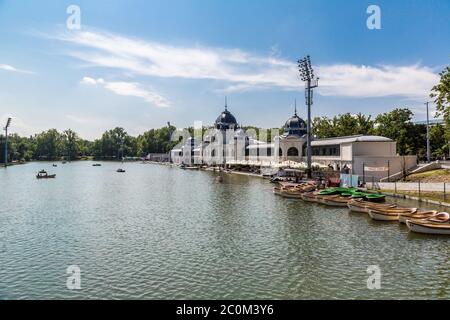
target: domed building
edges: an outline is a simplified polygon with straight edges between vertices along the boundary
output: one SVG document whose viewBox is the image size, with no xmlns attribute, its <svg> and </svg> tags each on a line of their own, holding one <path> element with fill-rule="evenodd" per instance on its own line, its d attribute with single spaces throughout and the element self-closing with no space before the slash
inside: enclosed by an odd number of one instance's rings
<svg viewBox="0 0 450 320">
<path fill-rule="evenodd" d="M 286 122 L 284 126 L 284 133 L 280 136 L 275 138 L 275 140 L 278 145 L 278 151 L 277 155 L 281 161 L 292 160 L 290 161 L 302 162 L 302 156 L 303 146 L 307 139 L 306 137 L 307 133 L 307 126 L 305 121 L 297 115 L 297 109 L 295 105 L 294 115 L 289 118 Z"/>
<path fill-rule="evenodd" d="M 235 130 L 239 127 L 238 126 L 236 119 L 227 109 L 227 104 L 225 104 L 225 109 L 218 117 L 215 122 L 215 128 L 218 130 L 226 130 L 231 129 Z"/>
<path fill-rule="evenodd" d="M 203 135 L 203 139 L 186 138 L 184 144 L 173 149 L 170 154 L 171 161 L 177 164 L 218 166 L 248 165 L 263 168 L 271 167 L 276 169 L 278 164 L 288 160 L 305 164 L 306 160 L 307 124 L 297 113 L 296 107 L 294 113 L 285 123 L 280 136 L 277 128 L 270 133 L 273 138 L 271 142 L 258 140 L 255 132 L 246 132 L 239 126 L 236 118 L 229 110 L 225 100 L 225 107 L 208 130 Z M 378 178 L 384 178 L 387 170 L 392 173 L 400 172 L 404 169 L 408 170 L 416 165 L 416 156 L 397 156 L 396 151 L 396 142 L 388 138 L 378 136 L 356 135 L 357 136 L 338 137 L 326 139 L 312 139 L 311 143 L 313 163 L 331 167 L 338 171 L 344 168 L 348 168 L 352 174 L 363 175 L 365 171 Z"/>
</svg>

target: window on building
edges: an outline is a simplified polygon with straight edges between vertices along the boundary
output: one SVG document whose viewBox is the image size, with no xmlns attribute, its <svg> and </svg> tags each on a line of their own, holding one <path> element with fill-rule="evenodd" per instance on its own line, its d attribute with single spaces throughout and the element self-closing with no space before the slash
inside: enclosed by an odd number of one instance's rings
<svg viewBox="0 0 450 320">
<path fill-rule="evenodd" d="M 295 157 L 299 155 L 298 149 L 294 147 L 290 147 L 292 148 L 289 148 L 287 152 L 287 156 Z"/>
<path fill-rule="evenodd" d="M 279 148 L 279 156 L 282 156 L 283 154 L 282 150 L 283 149 Z"/>
</svg>

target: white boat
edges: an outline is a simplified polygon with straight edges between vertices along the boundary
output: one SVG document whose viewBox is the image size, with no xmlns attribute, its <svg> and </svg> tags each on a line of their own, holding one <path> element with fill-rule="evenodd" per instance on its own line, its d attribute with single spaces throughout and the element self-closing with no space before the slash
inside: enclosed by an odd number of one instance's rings
<svg viewBox="0 0 450 320">
<path fill-rule="evenodd" d="M 409 220 L 424 220 L 436 216 L 438 212 L 436 210 L 433 210 L 429 211 L 419 211 L 412 213 L 403 213 L 399 215 L 399 222 L 402 223 L 406 224 L 406 221 Z"/>
<path fill-rule="evenodd" d="M 407 219 L 406 224 L 410 231 L 418 233 L 428 234 L 441 235 L 450 235 L 450 223 L 433 223 L 429 221 L 425 220 L 408 220 Z"/>
<path fill-rule="evenodd" d="M 313 192 L 308 192 L 310 193 L 306 192 L 308 193 L 303 193 L 302 195 L 302 199 L 307 202 L 316 202 L 316 203 L 318 202 L 317 195 L 317 194 Z"/>
<path fill-rule="evenodd" d="M 349 200 L 350 202 L 349 198 L 341 197 L 339 197 L 327 198 L 324 197 L 320 199 L 321 203 L 322 203 L 328 206 L 341 207 L 347 207 Z"/>
<path fill-rule="evenodd" d="M 369 208 L 369 215 L 372 219 L 380 221 L 399 221 L 399 215 L 402 213 L 412 213 L 417 212 L 417 208 L 403 209 L 379 209 Z"/>
<path fill-rule="evenodd" d="M 394 208 L 397 206 L 393 204 L 381 204 L 360 200 L 352 200 L 348 202 L 347 206 L 350 210 L 354 212 L 365 213 L 369 213 L 369 209 L 373 208 L 374 209 L 382 208 L 380 209 Z"/>
</svg>

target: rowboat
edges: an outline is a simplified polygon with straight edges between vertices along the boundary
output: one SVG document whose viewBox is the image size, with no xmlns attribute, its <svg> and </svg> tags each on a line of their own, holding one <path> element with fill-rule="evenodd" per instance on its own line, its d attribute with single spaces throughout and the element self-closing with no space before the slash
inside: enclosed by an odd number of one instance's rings
<svg viewBox="0 0 450 320">
<path fill-rule="evenodd" d="M 320 198 L 320 202 L 324 204 L 329 206 L 340 207 L 347 207 L 347 205 L 350 200 L 351 199 L 340 196 L 336 196 L 338 197 L 322 197 Z"/>
<path fill-rule="evenodd" d="M 354 199 L 350 201 L 349 201 L 347 205 L 350 210 L 354 212 L 366 213 L 370 212 L 368 210 L 371 208 L 375 209 L 379 208 L 383 209 L 393 208 L 397 206 L 393 204 L 380 204 L 364 201 L 360 199 Z"/>
<path fill-rule="evenodd" d="M 381 194 L 365 194 L 365 197 L 368 201 L 373 202 L 384 202 L 385 200 L 385 195 Z"/>
<path fill-rule="evenodd" d="M 304 193 L 300 190 L 295 189 L 297 188 L 285 188 L 281 187 L 279 190 L 279 195 L 283 196 L 281 197 L 290 198 L 301 199 L 301 195 Z"/>
<path fill-rule="evenodd" d="M 318 202 L 317 195 L 315 192 L 308 192 L 306 193 L 302 193 L 302 194 L 301 198 L 305 201 L 310 202 Z"/>
<path fill-rule="evenodd" d="M 382 221 L 399 221 L 399 215 L 402 213 L 413 213 L 417 212 L 417 208 L 403 208 L 383 209 L 379 208 L 377 209 L 373 208 L 369 208 L 369 215 L 372 219 Z"/>
<path fill-rule="evenodd" d="M 433 217 L 422 220 L 416 220 L 414 219 L 405 221 L 410 231 L 418 233 L 430 234 L 441 235 L 450 235 L 450 215 L 446 212 L 442 212 Z"/>
<path fill-rule="evenodd" d="M 401 213 L 399 216 L 399 222 L 402 223 L 406 223 L 407 220 L 422 220 L 427 219 L 433 217 L 437 215 L 437 211 L 436 210 L 432 210 L 430 211 L 419 211 L 412 213 Z"/>
<path fill-rule="evenodd" d="M 45 170 L 41 170 L 41 172 L 40 170 L 36 176 L 37 179 L 46 179 L 55 178 L 56 176 L 56 174 L 48 174 Z"/>
</svg>

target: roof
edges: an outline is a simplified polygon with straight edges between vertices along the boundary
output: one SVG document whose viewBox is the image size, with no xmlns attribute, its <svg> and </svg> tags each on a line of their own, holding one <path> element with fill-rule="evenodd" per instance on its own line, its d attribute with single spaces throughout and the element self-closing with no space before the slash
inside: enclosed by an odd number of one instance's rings
<svg viewBox="0 0 450 320">
<path fill-rule="evenodd" d="M 314 146 L 332 145 L 339 144 L 347 143 L 362 142 L 393 142 L 393 140 L 389 138 L 380 136 L 364 135 L 355 135 L 353 136 L 348 136 L 331 138 L 323 139 L 319 139 L 311 141 L 311 145 Z"/>
</svg>

